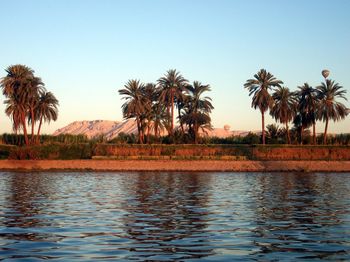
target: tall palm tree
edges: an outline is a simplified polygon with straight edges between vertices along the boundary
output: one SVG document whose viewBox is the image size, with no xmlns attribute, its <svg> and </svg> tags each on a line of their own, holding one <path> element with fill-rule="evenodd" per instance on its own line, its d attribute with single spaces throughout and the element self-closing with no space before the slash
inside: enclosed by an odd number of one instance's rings
<svg viewBox="0 0 350 262">
<path fill-rule="evenodd" d="M 19 65 L 14 65 L 10 66 L 6 69 L 5 70 L 7 74 L 6 76 L 2 78 L 0 83 L 2 88 L 3 93 L 6 97 L 11 95 L 15 93 L 18 94 L 25 89 L 27 85 L 29 80 L 31 80 L 34 76 L 34 71 L 30 68 L 24 65 L 23 65 L 17 64 Z"/>
<path fill-rule="evenodd" d="M 166 74 L 158 80 L 158 84 L 162 87 L 162 91 L 160 97 L 161 101 L 166 102 L 167 109 L 169 113 L 169 116 L 171 120 L 171 125 L 169 131 L 170 131 L 170 135 L 173 135 L 174 125 L 174 107 L 175 99 L 181 97 L 184 90 L 184 88 L 187 84 L 188 82 L 180 73 L 173 69 L 174 70 L 168 70 Z"/>
<path fill-rule="evenodd" d="M 299 113 L 301 118 L 303 118 L 304 125 L 309 126 L 309 124 L 312 124 L 313 128 L 313 144 L 316 144 L 316 123 L 317 109 L 319 100 L 318 99 L 317 90 L 312 87 L 307 83 L 304 83 L 304 85 L 298 87 L 299 90 L 296 93 L 298 104 L 297 109 Z"/>
<path fill-rule="evenodd" d="M 144 84 L 137 80 L 134 79 L 129 81 L 125 84 L 123 89 L 118 90 L 119 94 L 127 101 L 122 105 L 123 115 L 125 119 L 135 118 L 136 120 L 138 132 L 139 140 L 141 144 L 144 142 L 144 137 L 143 130 L 144 125 L 143 120 L 144 122 L 143 116 L 145 112 L 145 106 L 146 102 L 143 93 Z"/>
<path fill-rule="evenodd" d="M 166 128 L 167 115 L 168 116 L 166 112 L 166 108 L 162 102 L 158 101 L 154 103 L 152 107 L 153 117 L 153 126 L 152 126 L 156 140 L 160 136 L 161 132 Z"/>
<path fill-rule="evenodd" d="M 6 106 L 5 111 L 6 115 L 10 117 L 12 121 L 13 129 L 13 130 L 16 134 L 21 127 L 22 125 L 22 118 L 21 120 L 22 112 L 26 110 L 25 109 L 23 106 L 23 105 L 19 100 L 14 94 L 11 94 L 4 102 L 4 103 Z"/>
<path fill-rule="evenodd" d="M 265 69 L 261 69 L 258 73 L 254 75 L 254 79 L 248 79 L 244 85 L 244 87 L 248 89 L 249 93 L 249 96 L 253 95 L 251 107 L 255 108 L 253 109 L 259 108 L 261 113 L 262 121 L 262 143 L 265 144 L 265 122 L 264 115 L 267 110 L 272 107 L 273 103 L 273 99 L 269 93 L 269 90 L 273 87 L 280 87 L 283 82 L 275 78 L 271 73 L 266 71 Z"/>
<path fill-rule="evenodd" d="M 285 125 L 288 144 L 291 144 L 291 140 L 289 130 L 288 123 L 292 120 L 295 115 L 296 102 L 294 93 L 289 90 L 289 88 L 285 87 L 278 87 L 275 91 L 272 96 L 274 103 L 272 107 L 270 112 L 271 116 L 281 123 Z"/>
<path fill-rule="evenodd" d="M 181 93 L 180 92 L 178 97 L 176 97 L 175 102 L 176 106 L 178 110 L 178 119 L 179 121 L 182 134 L 185 134 L 185 132 L 182 119 L 182 112 L 185 108 L 188 98 L 187 94 L 186 96 L 187 85 L 186 84 L 183 88 L 182 92 Z"/>
<path fill-rule="evenodd" d="M 347 100 L 346 96 L 345 98 L 346 91 L 343 87 L 333 81 L 327 78 L 326 81 L 321 83 L 321 85 L 317 87 L 319 101 L 318 110 L 318 119 L 325 122 L 325 128 L 324 132 L 323 143 L 326 144 L 327 142 L 327 132 L 329 120 L 338 121 L 345 118 L 348 113 L 348 108 L 343 104 L 337 101 L 338 98 L 343 98 L 341 99 Z"/>
<path fill-rule="evenodd" d="M 27 88 L 26 94 L 27 98 L 26 99 L 28 102 L 28 121 L 31 125 L 31 143 L 35 143 L 35 138 L 34 129 L 35 123 L 38 119 L 36 117 L 36 109 L 39 105 L 40 101 L 40 97 L 41 93 L 46 91 L 44 85 L 40 77 L 32 77 L 29 81 Z"/>
<path fill-rule="evenodd" d="M 145 120 L 145 127 L 147 131 L 147 142 L 150 143 L 150 130 L 151 132 L 152 125 L 154 118 L 154 113 L 153 109 L 154 109 L 153 105 L 157 102 L 158 96 L 157 88 L 156 84 L 152 83 L 147 83 L 149 84 L 144 85 L 141 90 L 144 100 L 144 110 L 143 117 Z"/>
<path fill-rule="evenodd" d="M 209 127 L 210 125 L 211 119 L 209 115 L 214 107 L 211 102 L 211 97 L 201 97 L 206 92 L 212 91 L 209 85 L 204 85 L 198 81 L 194 81 L 192 85 L 188 85 L 186 89 L 187 91 L 187 97 L 186 102 L 184 107 L 185 113 L 182 118 L 182 121 L 186 123 L 189 127 L 189 131 L 193 133 L 194 143 L 197 144 L 198 142 L 198 134 L 199 128 L 203 127 Z"/>
<path fill-rule="evenodd" d="M 298 133 L 298 139 L 300 144 L 303 144 L 304 139 L 303 139 L 305 132 L 306 134 L 305 130 L 309 127 L 311 122 L 310 121 L 304 113 L 297 110 L 295 116 L 293 120 L 294 130 L 294 131 Z"/>
<path fill-rule="evenodd" d="M 35 109 L 35 118 L 40 120 L 39 121 L 39 125 L 38 127 L 36 139 L 36 143 L 40 142 L 39 141 L 40 134 L 41 128 L 43 121 L 48 122 L 52 121 L 56 121 L 58 117 L 58 107 L 59 103 L 55 96 L 50 92 L 42 91 L 40 95 L 39 101 L 37 106 Z"/>
<path fill-rule="evenodd" d="M 168 125 L 168 117 L 166 105 L 160 99 L 162 88 L 157 85 L 153 84 L 155 88 L 153 90 L 153 94 L 149 97 L 152 97 L 152 103 L 150 112 L 151 116 L 151 119 L 152 123 L 150 127 L 153 132 L 156 139 L 160 136 L 161 132 L 165 130 Z"/>
<path fill-rule="evenodd" d="M 29 91 L 34 77 L 34 71 L 30 68 L 24 65 L 12 65 L 5 70 L 7 74 L 6 76 L 2 78 L 0 83 L 2 90 L 3 94 L 7 99 L 6 103 L 8 106 L 7 114 L 10 112 L 16 116 L 12 116 L 12 120 L 17 119 L 21 124 L 14 123 L 14 127 L 16 132 L 22 127 L 25 140 L 25 144 L 29 146 L 29 141 L 27 131 L 26 121 L 28 109 L 28 101 L 31 95 Z"/>
</svg>

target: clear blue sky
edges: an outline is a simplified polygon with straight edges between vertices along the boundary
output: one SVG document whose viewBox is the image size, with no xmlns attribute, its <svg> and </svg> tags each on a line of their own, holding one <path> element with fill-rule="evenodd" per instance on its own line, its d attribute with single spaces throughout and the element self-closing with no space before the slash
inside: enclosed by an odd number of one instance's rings
<svg viewBox="0 0 350 262">
<path fill-rule="evenodd" d="M 266 68 L 293 90 L 306 81 L 314 87 L 322 81 L 321 70 L 327 67 L 331 72 L 330 77 L 346 88 L 350 100 L 350 1 L 296 0 L 291 1 L 187 0 L 180 1 L 154 0 L 143 1 L 71 0 L 26 0 L 10 1 L 0 0 L 0 24 L 1 30 L 0 53 L 0 77 L 5 76 L 5 67 L 14 64 L 24 64 L 32 68 L 44 81 L 48 90 L 52 91 L 60 101 L 59 121 L 44 127 L 44 132 L 49 133 L 75 120 L 91 120 L 96 119 L 121 120 L 121 99 L 117 92 L 128 79 L 136 78 L 146 82 L 154 82 L 169 69 L 178 69 L 189 81 L 198 80 L 212 87 L 211 95 L 215 108 L 212 117 L 214 126 L 221 127 L 228 123 L 233 130 L 260 130 L 260 113 L 250 107 L 251 99 L 242 84 L 261 68 Z M 11 131 L 11 123 L 4 113 L 3 96 L 0 96 L 0 133 Z M 330 125 L 330 132 L 350 132 L 350 116 L 344 121 Z M 323 127 L 318 123 L 318 132 Z M 350 103 L 344 102 L 349 108 Z"/>
</svg>

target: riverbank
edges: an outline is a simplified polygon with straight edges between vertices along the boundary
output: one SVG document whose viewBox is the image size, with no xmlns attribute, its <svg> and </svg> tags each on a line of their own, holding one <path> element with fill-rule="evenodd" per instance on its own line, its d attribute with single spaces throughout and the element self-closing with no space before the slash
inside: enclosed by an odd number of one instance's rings
<svg viewBox="0 0 350 262">
<path fill-rule="evenodd" d="M 198 171 L 243 172 L 350 172 L 350 161 L 247 161 L 202 160 L 0 160 L 0 170 L 5 171 L 95 171 Z"/>
</svg>

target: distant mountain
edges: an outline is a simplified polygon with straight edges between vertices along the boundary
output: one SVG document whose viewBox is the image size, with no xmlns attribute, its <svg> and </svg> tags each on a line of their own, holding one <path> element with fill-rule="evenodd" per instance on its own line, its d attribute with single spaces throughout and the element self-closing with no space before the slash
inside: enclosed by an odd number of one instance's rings
<svg viewBox="0 0 350 262">
<path fill-rule="evenodd" d="M 136 124 L 134 120 L 129 120 L 121 122 L 117 121 L 99 120 L 94 120 L 90 121 L 75 121 L 66 126 L 56 130 L 53 134 L 54 135 L 67 134 L 71 134 L 75 135 L 82 134 L 86 135 L 89 139 L 100 135 L 104 135 L 107 139 L 111 139 L 117 136 L 122 132 L 129 134 L 133 133 L 137 133 L 137 129 Z"/>
<path fill-rule="evenodd" d="M 119 133 L 136 134 L 137 132 L 136 122 L 132 119 L 128 119 L 130 120 L 122 121 L 95 120 L 89 121 L 75 121 L 66 126 L 59 129 L 54 132 L 53 135 L 68 134 L 75 134 L 73 135 L 83 134 L 90 138 L 95 137 L 100 135 L 104 135 L 108 139 L 112 139 L 118 136 Z M 236 135 L 244 136 L 248 134 L 248 131 L 230 131 L 230 127 L 226 124 L 223 128 L 214 128 L 205 132 L 205 135 L 212 137 L 214 136 L 222 138 L 228 137 L 233 135 L 238 136 Z"/>
</svg>

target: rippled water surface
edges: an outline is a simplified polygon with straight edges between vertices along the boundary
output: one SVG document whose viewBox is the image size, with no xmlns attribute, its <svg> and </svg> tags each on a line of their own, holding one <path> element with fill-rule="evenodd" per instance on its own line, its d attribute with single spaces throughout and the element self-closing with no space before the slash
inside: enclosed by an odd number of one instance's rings
<svg viewBox="0 0 350 262">
<path fill-rule="evenodd" d="M 68 261 L 124 260 L 157 261 L 185 260 L 240 261 L 244 260 L 263 261 L 294 260 L 298 258 L 304 260 L 350 260 L 350 174 L 240 173 L 6 173 L 0 173 L 0 260 L 11 261 L 23 260 L 28 261 L 44 259 Z"/>
</svg>

